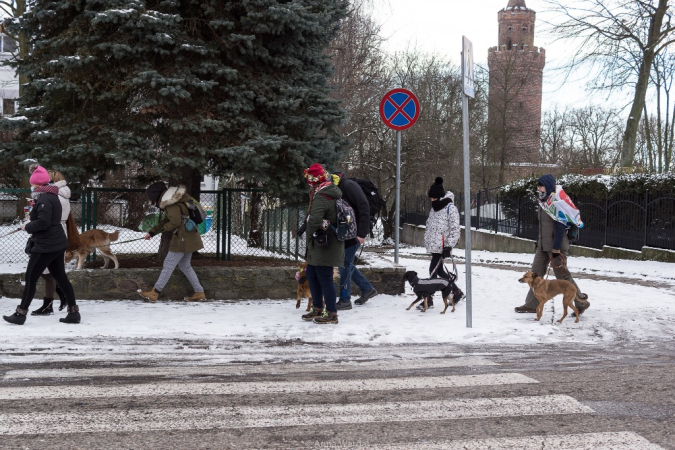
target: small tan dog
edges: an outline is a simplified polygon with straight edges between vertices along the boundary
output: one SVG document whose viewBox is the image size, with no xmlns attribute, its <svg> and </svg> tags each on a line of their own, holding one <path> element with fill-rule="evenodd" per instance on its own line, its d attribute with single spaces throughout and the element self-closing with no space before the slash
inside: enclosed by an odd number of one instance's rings
<svg viewBox="0 0 675 450">
<path fill-rule="evenodd" d="M 92 229 L 80 234 L 80 247 L 74 250 L 65 253 L 65 262 L 68 263 L 75 257 L 78 259 L 77 264 L 77 269 L 82 269 L 86 257 L 96 249 L 99 251 L 104 260 L 104 264 L 103 268 L 106 269 L 110 260 L 114 261 L 114 267 L 116 270 L 119 266 L 117 257 L 111 251 L 109 246 L 111 242 L 116 241 L 119 237 L 119 231 L 108 233 L 102 230 Z"/>
<path fill-rule="evenodd" d="M 558 323 L 561 323 L 567 315 L 569 306 L 576 314 L 576 318 L 575 323 L 579 322 L 580 313 L 574 304 L 574 300 L 578 298 L 578 293 L 576 287 L 570 281 L 564 280 L 545 280 L 532 271 L 528 271 L 519 281 L 519 282 L 528 284 L 533 291 L 535 297 L 539 300 L 539 304 L 536 309 L 537 316 L 535 321 L 539 321 L 543 313 L 543 307 L 547 301 L 559 294 L 563 294 L 563 303 L 564 313 Z M 586 299 L 578 299 L 584 301 Z"/>
<path fill-rule="evenodd" d="M 307 263 L 303 262 L 299 267 L 299 270 L 296 274 L 295 278 L 298 283 L 297 290 L 297 294 L 296 309 L 300 308 L 302 298 L 308 298 L 308 302 L 307 306 L 306 311 L 310 311 L 313 303 L 313 301 L 308 282 L 306 274 Z M 334 268 L 333 275 L 333 280 L 339 280 L 339 270 L 336 268 Z M 325 302 L 321 302 L 323 303 L 323 307 L 325 310 Z"/>
</svg>

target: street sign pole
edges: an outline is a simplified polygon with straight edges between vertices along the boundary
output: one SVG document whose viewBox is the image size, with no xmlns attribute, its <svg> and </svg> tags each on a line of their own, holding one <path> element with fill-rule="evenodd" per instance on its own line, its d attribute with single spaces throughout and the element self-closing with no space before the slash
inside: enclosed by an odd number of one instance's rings
<svg viewBox="0 0 675 450">
<path fill-rule="evenodd" d="M 462 100 L 463 144 L 464 186 L 465 251 L 466 298 L 466 327 L 472 328 L 472 322 L 471 251 L 472 246 L 471 221 L 470 168 L 469 133 L 468 102 L 469 96 L 474 97 L 474 87 L 473 52 L 471 42 L 465 37 L 463 37 L 462 66 L 462 77 L 463 81 Z"/>
<path fill-rule="evenodd" d="M 401 152 L 401 130 L 396 131 L 396 187 L 395 210 L 395 247 L 394 260 L 395 264 L 399 264 L 399 255 L 400 211 L 400 189 L 401 185 L 400 180 Z"/>
</svg>

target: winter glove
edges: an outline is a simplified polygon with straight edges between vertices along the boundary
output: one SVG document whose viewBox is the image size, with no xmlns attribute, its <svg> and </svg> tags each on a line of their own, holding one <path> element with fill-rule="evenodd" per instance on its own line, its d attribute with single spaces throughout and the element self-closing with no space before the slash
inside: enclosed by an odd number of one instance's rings
<svg viewBox="0 0 675 450">
<path fill-rule="evenodd" d="M 451 256 L 452 248 L 453 247 L 444 247 L 442 253 L 442 257 L 444 258 L 448 258 Z"/>
<path fill-rule="evenodd" d="M 325 248 L 329 247 L 331 243 L 330 234 L 325 231 L 326 230 L 320 229 L 319 228 L 312 236 L 312 237 L 315 243 L 321 247 Z"/>
<path fill-rule="evenodd" d="M 562 257 L 560 253 L 554 253 L 551 262 L 551 266 L 555 269 L 561 268 L 563 264 L 563 262 Z"/>
<path fill-rule="evenodd" d="M 305 222 L 303 222 L 301 226 L 298 229 L 296 233 L 298 237 L 302 236 L 305 232 L 307 227 L 307 223 Z"/>
</svg>

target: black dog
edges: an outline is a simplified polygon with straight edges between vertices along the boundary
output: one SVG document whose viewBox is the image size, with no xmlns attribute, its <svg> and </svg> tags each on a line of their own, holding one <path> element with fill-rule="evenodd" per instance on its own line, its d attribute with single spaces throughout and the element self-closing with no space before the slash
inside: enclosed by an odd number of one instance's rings
<svg viewBox="0 0 675 450">
<path fill-rule="evenodd" d="M 452 307 L 451 313 L 455 311 L 455 303 L 451 295 L 452 293 L 452 283 L 448 280 L 442 278 L 426 279 L 419 279 L 416 272 L 412 271 L 409 271 L 404 274 L 404 279 L 409 282 L 413 289 L 413 291 L 417 296 L 416 300 L 406 309 L 409 310 L 422 299 L 424 300 L 422 312 L 426 312 L 428 305 L 428 301 L 432 299 L 434 293 L 440 291 L 446 308 L 440 314 L 444 314 L 448 308 L 448 299 Z"/>
</svg>

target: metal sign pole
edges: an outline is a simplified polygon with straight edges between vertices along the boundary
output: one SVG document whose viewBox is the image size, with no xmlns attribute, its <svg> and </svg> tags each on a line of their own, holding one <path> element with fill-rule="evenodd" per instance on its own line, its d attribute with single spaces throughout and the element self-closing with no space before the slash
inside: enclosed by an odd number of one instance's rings
<svg viewBox="0 0 675 450">
<path fill-rule="evenodd" d="M 399 264 L 399 255 L 400 211 L 400 177 L 401 155 L 401 131 L 396 131 L 396 186 L 395 209 L 395 247 L 394 260 L 395 264 Z"/>
<path fill-rule="evenodd" d="M 464 185 L 465 251 L 466 298 L 466 326 L 472 329 L 472 319 L 471 256 L 472 241 L 471 238 L 471 206 L 470 183 L 470 167 L 469 134 L 468 101 L 469 95 L 474 96 L 473 81 L 474 83 L 472 43 L 465 37 L 463 37 L 462 68 L 462 78 L 463 82 L 462 97 L 463 143 Z"/>
<path fill-rule="evenodd" d="M 465 262 L 466 284 L 466 327 L 472 328 L 472 304 L 471 273 L 471 208 L 470 185 L 470 166 L 469 143 L 468 103 L 468 96 L 462 93 L 463 125 L 463 142 L 464 186 L 465 242 Z"/>
</svg>

